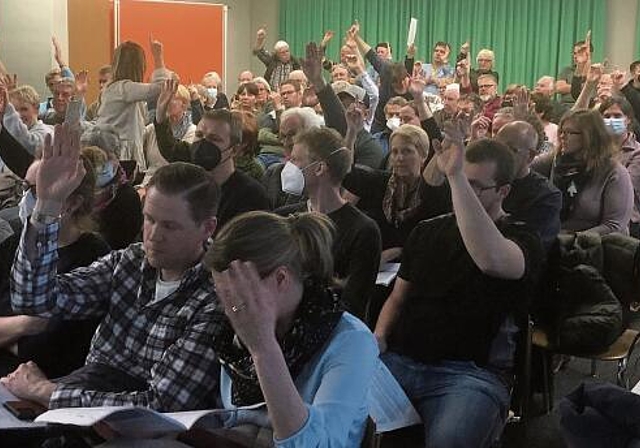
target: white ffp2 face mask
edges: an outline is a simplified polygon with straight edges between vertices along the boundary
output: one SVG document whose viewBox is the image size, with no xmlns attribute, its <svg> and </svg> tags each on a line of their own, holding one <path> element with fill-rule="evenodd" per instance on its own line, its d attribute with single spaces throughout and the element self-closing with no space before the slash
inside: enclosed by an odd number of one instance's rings
<svg viewBox="0 0 640 448">
<path fill-rule="evenodd" d="M 387 128 L 388 128 L 392 131 L 393 131 L 397 130 L 400 126 L 401 125 L 401 121 L 399 117 L 393 117 L 389 118 L 386 123 Z"/>
<path fill-rule="evenodd" d="M 302 196 L 304 190 L 305 182 L 302 170 L 290 161 L 287 161 L 281 173 L 281 187 L 283 192 L 298 196 Z"/>
</svg>

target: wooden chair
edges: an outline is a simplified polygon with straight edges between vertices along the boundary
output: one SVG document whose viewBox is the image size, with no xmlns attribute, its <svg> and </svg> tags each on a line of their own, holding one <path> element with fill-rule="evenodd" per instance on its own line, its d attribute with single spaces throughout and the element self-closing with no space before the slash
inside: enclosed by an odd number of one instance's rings
<svg viewBox="0 0 640 448">
<path fill-rule="evenodd" d="M 591 360 L 591 372 L 592 376 L 596 376 L 596 363 L 599 361 L 616 361 L 617 365 L 616 384 L 629 390 L 630 385 L 626 373 L 628 362 L 640 338 L 640 332 L 632 329 L 626 329 L 607 349 L 600 353 L 593 354 L 575 353 L 564 353 L 555 349 L 550 342 L 547 334 L 543 329 L 535 328 L 532 335 L 532 344 L 543 351 L 543 391 L 545 398 L 545 406 L 548 413 L 551 409 L 553 404 L 553 373 L 550 366 L 550 359 L 553 354 L 562 354 Z"/>
</svg>

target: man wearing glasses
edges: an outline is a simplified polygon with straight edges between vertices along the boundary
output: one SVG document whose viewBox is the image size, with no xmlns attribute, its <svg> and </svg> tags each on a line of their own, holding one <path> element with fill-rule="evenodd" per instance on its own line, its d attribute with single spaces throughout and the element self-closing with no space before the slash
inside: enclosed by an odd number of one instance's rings
<svg viewBox="0 0 640 448">
<path fill-rule="evenodd" d="M 504 144 L 494 140 L 483 139 L 472 142 L 465 151 L 460 134 L 457 138 L 445 130 L 447 137 L 436 149 L 438 167 L 446 176 L 451 189 L 454 213 L 421 222 L 414 230 L 405 245 L 402 262 L 394 288 L 382 310 L 375 330 L 385 362 L 420 413 L 425 427 L 426 446 L 461 446 L 492 447 L 503 430 L 509 406 L 509 389 L 511 385 L 516 334 L 519 330 L 516 323 L 528 311 L 527 291 L 531 290 L 543 258 L 543 252 L 538 236 L 510 218 L 501 205 L 509 193 L 515 170 L 514 153 Z"/>
</svg>

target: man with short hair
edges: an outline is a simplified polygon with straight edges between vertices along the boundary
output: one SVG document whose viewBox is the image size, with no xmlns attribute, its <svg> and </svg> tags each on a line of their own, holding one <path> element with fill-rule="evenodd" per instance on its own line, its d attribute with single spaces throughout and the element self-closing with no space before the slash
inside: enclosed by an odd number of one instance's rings
<svg viewBox="0 0 640 448">
<path fill-rule="evenodd" d="M 450 184 L 454 213 L 421 222 L 412 232 L 404 247 L 401 267 L 393 291 L 384 305 L 375 330 L 382 352 L 382 359 L 397 379 L 421 416 L 425 429 L 426 446 L 471 446 L 484 448 L 494 446 L 505 424 L 509 408 L 509 392 L 513 370 L 517 322 L 523 321 L 528 311 L 528 294 L 536 278 L 544 256 L 538 237 L 521 224 L 512 221 L 502 207 L 502 202 L 509 193 L 514 167 L 513 154 L 504 144 L 486 139 L 475 141 L 465 151 L 461 133 L 449 132 L 437 154 L 437 163 Z"/>
<path fill-rule="evenodd" d="M 473 92 L 478 93 L 478 86 L 477 81 L 479 76 L 485 74 L 492 74 L 498 83 L 499 81 L 499 74 L 493 68 L 495 61 L 495 54 L 491 49 L 483 48 L 477 53 L 476 60 L 477 68 L 471 68 L 470 70 L 469 77 Z"/>
<path fill-rule="evenodd" d="M 497 110 L 501 107 L 502 99 L 498 94 L 498 86 L 497 81 L 493 75 L 489 74 L 485 74 L 478 77 L 478 92 L 483 104 L 482 114 L 490 119 L 492 119 Z"/>
<path fill-rule="evenodd" d="M 432 59 L 430 63 L 426 63 L 422 65 L 422 69 L 426 82 L 425 93 L 433 95 L 440 95 L 440 89 L 453 81 L 455 70 L 448 64 L 448 59 L 451 50 L 450 46 L 447 42 L 439 41 L 433 46 Z M 413 66 L 413 59 L 409 63 Z"/>
<path fill-rule="evenodd" d="M 161 155 L 169 162 L 181 161 L 194 163 L 209 171 L 220 188 L 220 204 L 217 215 L 218 226 L 222 227 L 234 217 L 246 211 L 270 209 L 265 190 L 259 182 L 236 168 L 234 160 L 235 151 L 242 142 L 242 121 L 238 112 L 231 112 L 226 109 L 217 109 L 206 112 L 197 126 L 195 141 L 191 143 L 174 137 L 168 117 L 168 106 L 179 86 L 175 80 L 166 80 L 157 102 L 156 116 L 154 123 L 157 142 Z"/>
<path fill-rule="evenodd" d="M 529 228 L 537 232 L 543 245 L 547 250 L 551 248 L 560 230 L 560 212 L 562 204 L 562 196 L 560 191 L 543 176 L 530 169 L 530 164 L 539 153 L 538 148 L 538 134 L 532 125 L 524 121 L 513 121 L 501 127 L 495 138 L 506 145 L 514 154 L 515 160 L 515 174 L 509 194 L 503 202 L 503 208 L 516 220 L 526 223 Z"/>
<path fill-rule="evenodd" d="M 297 203 L 303 200 L 304 196 L 282 191 L 281 174 L 287 160 L 289 160 L 294 144 L 294 139 L 302 130 L 320 127 L 324 123 L 321 116 L 316 115 L 312 108 L 304 107 L 294 107 L 283 112 L 280 121 L 279 136 L 283 149 L 283 153 L 280 158 L 280 161 L 269 165 L 265 171 L 262 182 L 266 190 L 271 209 L 275 209 L 283 206 Z"/>
<path fill-rule="evenodd" d="M 442 96 L 444 107 L 434 112 L 434 117 L 440 129 L 443 129 L 444 124 L 457 116 L 459 110 L 458 103 L 460 96 L 460 88 L 459 84 L 450 84 L 445 88 L 445 92 Z"/>
<path fill-rule="evenodd" d="M 302 190 L 297 193 L 308 196 L 308 201 L 280 208 L 275 212 L 284 216 L 297 212 L 312 211 L 326 214 L 336 226 L 336 236 L 333 249 L 335 263 L 334 270 L 337 278 L 342 280 L 342 298 L 347 305 L 350 312 L 362 320 L 367 322 L 367 312 L 380 262 L 381 242 L 380 232 L 375 222 L 344 199 L 341 190 L 341 182 L 351 168 L 351 158 L 342 138 L 335 130 L 323 127 L 304 130 L 297 135 L 289 161 L 290 167 L 283 174 L 283 179 L 287 181 L 298 174 L 289 174 L 300 172 L 304 179 Z"/>
<path fill-rule="evenodd" d="M 53 95 L 55 86 L 62 78 L 69 78 L 75 81 L 74 73 L 67 64 L 62 54 L 62 49 L 59 42 L 55 36 L 53 36 L 52 41 L 54 52 L 54 57 L 58 66 L 49 71 L 45 76 L 45 83 Z M 44 102 L 40 103 L 39 110 L 39 118 L 43 119 L 46 113 L 53 108 L 53 96 L 47 98 Z"/>
<path fill-rule="evenodd" d="M 292 79 L 288 79 L 283 81 L 280 85 L 279 91 L 281 99 L 282 105 L 282 110 L 286 110 L 293 107 L 302 107 L 303 89 L 301 84 L 299 81 Z"/>
<path fill-rule="evenodd" d="M 111 82 L 113 74 L 111 65 L 104 65 L 99 69 L 98 74 L 98 82 L 100 91 L 99 96 L 106 86 Z M 92 121 L 97 118 L 97 112 L 100 105 L 100 100 L 98 96 L 98 99 L 91 104 L 87 109 L 86 116 L 86 121 Z"/>
<path fill-rule="evenodd" d="M 587 49 L 585 40 L 574 42 L 572 57 L 572 65 L 563 68 L 557 77 L 556 88 L 556 92 L 561 95 L 560 102 L 572 107 L 579 95 L 583 81 L 583 79 L 576 79 L 574 82 L 574 76 L 577 70 L 582 72 L 585 68 L 586 62 L 588 57 L 586 53 L 593 53 L 594 48 L 590 41 Z M 580 75 L 578 78 L 582 78 Z"/>
<path fill-rule="evenodd" d="M 85 175 L 84 170 L 78 162 L 80 149 L 79 139 L 65 126 L 56 131 L 54 147 L 46 146 L 37 181 L 37 203 L 22 238 L 12 273 L 12 305 L 17 312 L 47 317 L 58 316 L 67 319 L 103 317 L 92 342 L 85 366 L 64 377 L 49 381 L 33 362 L 23 364 L 1 381 L 15 396 L 37 402 L 49 408 L 135 405 L 166 412 L 201 409 L 213 405 L 211 393 L 216 389 L 218 370 L 211 339 L 225 319 L 217 303 L 209 272 L 200 262 L 208 239 L 215 230 L 219 188 L 203 169 L 190 164 L 174 164 L 160 168 L 151 180 L 144 206 L 143 243 L 134 244 L 124 250 L 112 252 L 89 267 L 77 269 L 65 274 L 56 274 L 59 226 L 64 203 Z"/>
<path fill-rule="evenodd" d="M 2 124 L 6 129 L 30 154 L 34 155 L 36 151 L 44 145 L 44 140 L 47 135 L 53 135 L 53 128 L 45 124 L 38 118 L 39 102 L 39 96 L 33 87 L 26 85 L 22 85 L 9 92 L 4 89 L 4 96 L 3 100 L 5 103 L 4 115 L 2 119 Z"/>
<path fill-rule="evenodd" d="M 380 60 L 384 61 L 393 62 L 392 52 L 392 48 L 389 42 L 379 42 L 375 47 L 375 52 Z M 367 72 L 371 78 L 373 82 L 379 85 L 380 83 L 380 74 L 372 64 L 367 70 Z"/>
<path fill-rule="evenodd" d="M 534 90 L 534 92 L 543 95 L 549 99 L 552 109 L 549 117 L 549 121 L 558 124 L 563 115 L 569 110 L 568 106 L 557 101 L 554 98 L 556 90 L 555 87 L 555 79 L 550 76 L 541 76 L 536 83 Z"/>
<path fill-rule="evenodd" d="M 238 76 L 238 85 L 253 81 L 255 77 L 253 73 L 252 72 L 248 70 L 243 70 Z"/>
<path fill-rule="evenodd" d="M 62 124 L 65 120 L 67 108 L 76 91 L 76 85 L 74 79 L 70 78 L 62 78 L 53 86 L 53 98 L 51 102 L 52 108 L 47 111 L 42 118 L 42 120 L 45 124 L 50 125 Z"/>
<path fill-rule="evenodd" d="M 629 67 L 631 78 L 624 86 L 620 88 L 620 93 L 625 96 L 628 101 L 631 105 L 633 109 L 635 117 L 640 117 L 640 59 L 631 63 Z"/>
<path fill-rule="evenodd" d="M 292 71 L 300 69 L 300 64 L 298 60 L 291 55 L 288 43 L 282 40 L 275 43 L 273 54 L 269 53 L 264 47 L 267 34 L 265 28 L 259 28 L 256 34 L 256 41 L 254 46 L 253 53 L 265 65 L 266 70 L 263 76 L 274 90 L 278 90 L 282 82 L 289 78 L 289 75 Z"/>
<path fill-rule="evenodd" d="M 380 57 L 372 48 L 368 43 L 364 41 L 360 35 L 359 25 L 357 22 L 352 25 L 347 33 L 348 38 L 356 42 L 359 50 L 371 64 L 380 75 L 379 101 L 375 111 L 374 118 L 371 128 L 371 133 L 374 134 L 385 129 L 385 119 L 384 108 L 388 100 L 395 96 L 401 96 L 408 100 L 414 99 L 408 90 L 410 77 L 404 64 L 391 62 Z"/>
</svg>

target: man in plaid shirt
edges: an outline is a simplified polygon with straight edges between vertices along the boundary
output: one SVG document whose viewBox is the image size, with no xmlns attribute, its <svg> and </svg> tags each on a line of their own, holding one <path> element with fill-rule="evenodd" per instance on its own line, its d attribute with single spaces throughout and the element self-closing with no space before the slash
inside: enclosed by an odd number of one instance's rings
<svg viewBox="0 0 640 448">
<path fill-rule="evenodd" d="M 219 194 L 216 184 L 202 168 L 186 163 L 171 164 L 158 170 L 150 182 L 144 209 L 143 243 L 134 244 L 124 250 L 113 252 L 88 267 L 57 276 L 56 270 L 59 222 L 67 211 L 63 209 L 66 199 L 77 186 L 84 175 L 83 163 L 78 163 L 79 141 L 66 126 L 56 128 L 55 143 L 46 145 L 36 182 L 37 202 L 29 224 L 25 227 L 12 273 L 12 305 L 20 313 L 46 316 L 62 315 L 69 320 L 103 316 L 92 342 L 85 366 L 66 377 L 49 381 L 33 362 L 23 364 L 14 372 L 0 381 L 19 397 L 39 402 L 51 408 L 120 405 L 147 406 L 164 412 L 210 407 L 211 392 L 217 391 L 217 366 L 212 348 L 212 337 L 224 316 L 217 303 L 214 288 L 207 271 L 200 262 L 206 242 L 217 226 L 215 216 Z"/>
</svg>

